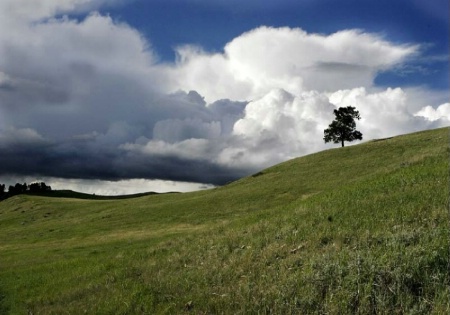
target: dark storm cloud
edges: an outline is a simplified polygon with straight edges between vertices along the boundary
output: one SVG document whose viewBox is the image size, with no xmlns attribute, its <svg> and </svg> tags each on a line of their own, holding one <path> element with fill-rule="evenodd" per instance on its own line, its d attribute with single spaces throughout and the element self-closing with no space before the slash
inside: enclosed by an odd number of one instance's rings
<svg viewBox="0 0 450 315">
<path fill-rule="evenodd" d="M 223 166 L 201 159 L 184 159 L 175 155 L 163 155 L 159 154 L 153 155 L 142 154 L 138 152 L 122 150 L 106 146 L 102 147 L 90 140 L 74 140 L 61 143 L 53 143 L 40 139 L 22 139 L 18 141 L 0 141 L 0 175 L 22 175 L 45 176 L 67 178 L 114 180 L 138 178 L 157 179 L 206 183 L 220 185 L 249 174 L 249 170 Z"/>
<path fill-rule="evenodd" d="M 206 183 L 218 185 L 222 185 L 246 175 L 249 175 L 249 170 L 229 167 L 216 164 L 206 160 L 202 160 L 184 159 L 175 155 L 161 156 L 156 155 L 152 156 L 148 156 L 144 154 L 138 154 L 134 153 L 122 156 L 114 165 L 120 170 L 122 176 L 129 178 L 154 178 L 178 181 L 184 181 L 202 183 Z"/>
</svg>

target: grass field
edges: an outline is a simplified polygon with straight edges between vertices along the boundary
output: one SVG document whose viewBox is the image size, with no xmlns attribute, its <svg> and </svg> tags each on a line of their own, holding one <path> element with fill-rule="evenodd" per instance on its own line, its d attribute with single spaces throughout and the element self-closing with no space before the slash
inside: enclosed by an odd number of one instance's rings
<svg viewBox="0 0 450 315">
<path fill-rule="evenodd" d="M 356 314 L 448 314 L 450 309 L 449 136 L 449 128 L 443 128 L 331 150 L 288 161 L 223 187 L 191 193 L 151 195 L 127 199 L 97 200 L 21 195 L 0 202 L 0 314 Z"/>
</svg>

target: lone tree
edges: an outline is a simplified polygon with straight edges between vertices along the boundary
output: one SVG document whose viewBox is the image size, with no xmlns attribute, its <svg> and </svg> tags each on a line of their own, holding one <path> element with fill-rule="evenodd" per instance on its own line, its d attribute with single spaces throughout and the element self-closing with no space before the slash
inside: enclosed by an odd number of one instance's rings
<svg viewBox="0 0 450 315">
<path fill-rule="evenodd" d="M 356 126 L 355 119 L 360 119 L 359 113 L 355 107 L 349 106 L 347 107 L 340 107 L 337 111 L 335 108 L 334 113 L 336 117 L 326 130 L 324 130 L 324 139 L 325 143 L 333 141 L 335 143 L 341 143 L 344 148 L 344 141 L 362 140 L 362 133 L 356 130 Z"/>
</svg>

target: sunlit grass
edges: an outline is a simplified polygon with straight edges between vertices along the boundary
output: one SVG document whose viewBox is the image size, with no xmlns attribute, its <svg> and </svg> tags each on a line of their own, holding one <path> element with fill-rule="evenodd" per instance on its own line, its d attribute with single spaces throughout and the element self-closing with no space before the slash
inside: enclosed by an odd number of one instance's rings
<svg viewBox="0 0 450 315">
<path fill-rule="evenodd" d="M 449 245 L 449 129 L 445 128 L 326 151 L 284 163 L 223 187 L 194 193 L 161 195 L 119 200 L 85 200 L 28 196 L 17 196 L 0 203 L 0 313 L 25 314 L 153 314 L 157 313 L 230 314 L 343 314 L 347 313 L 416 314 L 447 314 L 450 310 Z"/>
</svg>

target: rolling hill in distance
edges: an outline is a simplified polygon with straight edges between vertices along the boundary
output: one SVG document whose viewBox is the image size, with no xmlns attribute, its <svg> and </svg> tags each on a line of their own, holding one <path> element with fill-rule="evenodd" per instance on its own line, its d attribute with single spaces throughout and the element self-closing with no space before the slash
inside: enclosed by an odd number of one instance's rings
<svg viewBox="0 0 450 315">
<path fill-rule="evenodd" d="M 449 127 L 415 133 L 321 152 L 288 161 L 222 187 L 192 193 L 139 195 L 133 198 L 92 200 L 72 192 L 57 196 L 18 195 L 0 202 L 0 314 L 343 314 L 350 313 L 373 314 L 449 314 L 450 308 Z"/>
</svg>

